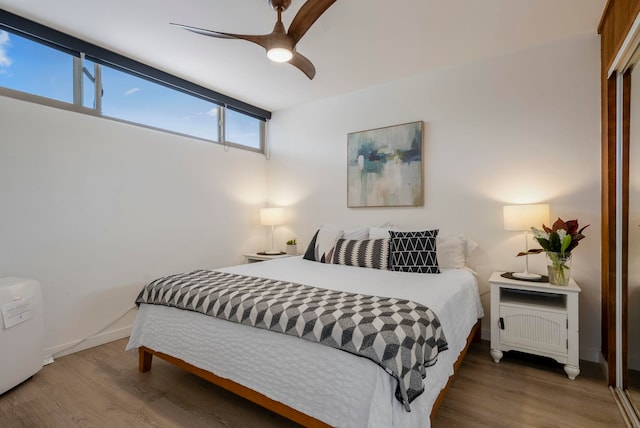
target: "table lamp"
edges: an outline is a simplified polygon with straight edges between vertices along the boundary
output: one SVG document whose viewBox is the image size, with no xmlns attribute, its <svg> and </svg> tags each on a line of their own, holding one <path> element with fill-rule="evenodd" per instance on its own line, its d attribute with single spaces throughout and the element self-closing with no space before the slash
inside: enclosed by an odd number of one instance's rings
<svg viewBox="0 0 640 428">
<path fill-rule="evenodd" d="M 274 240 L 274 228 L 276 225 L 280 225 L 284 223 L 284 208 L 261 208 L 260 211 L 260 221 L 261 225 L 271 226 L 271 249 L 259 254 L 273 255 L 284 254 L 280 251 L 274 249 L 273 238 Z"/>
<path fill-rule="evenodd" d="M 531 227 L 541 228 L 542 224 L 549 223 L 549 204 L 530 204 L 528 205 L 508 205 L 503 207 L 504 229 L 510 231 L 524 231 L 525 237 L 525 253 L 528 252 L 528 233 Z M 535 280 L 540 279 L 542 275 L 528 272 L 528 254 L 525 254 L 525 268 L 524 272 L 516 272 L 512 273 L 513 277 L 526 280 Z"/>
</svg>

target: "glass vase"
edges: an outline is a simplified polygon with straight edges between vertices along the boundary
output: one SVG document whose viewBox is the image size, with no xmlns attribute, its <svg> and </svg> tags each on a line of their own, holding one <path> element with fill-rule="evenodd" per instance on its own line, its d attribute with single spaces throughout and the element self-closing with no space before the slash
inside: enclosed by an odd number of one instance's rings
<svg viewBox="0 0 640 428">
<path fill-rule="evenodd" d="M 554 285 L 567 286 L 570 278 L 570 273 L 571 253 L 547 252 L 548 264 L 548 271 L 549 283 Z"/>
</svg>

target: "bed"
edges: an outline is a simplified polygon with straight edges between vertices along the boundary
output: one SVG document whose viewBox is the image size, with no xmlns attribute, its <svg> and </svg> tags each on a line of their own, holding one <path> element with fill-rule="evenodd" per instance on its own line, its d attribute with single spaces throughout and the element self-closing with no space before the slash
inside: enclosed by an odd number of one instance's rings
<svg viewBox="0 0 640 428">
<path fill-rule="evenodd" d="M 298 338 L 171 307 L 145 304 L 140 305 L 127 350 L 139 349 L 141 371 L 150 370 L 152 356 L 159 356 L 238 394 L 306 426 L 375 427 L 429 427 L 432 413 L 478 327 L 483 312 L 474 275 L 467 269 L 442 269 L 438 275 L 410 273 L 315 262 L 298 257 L 280 259 L 225 268 L 220 271 L 311 285 L 317 287 L 378 296 L 389 296 L 412 300 L 427 306 L 438 315 L 448 343 L 448 349 L 440 353 L 436 364 L 426 368 L 425 389 L 411 404 L 408 412 L 394 396 L 397 381 L 372 361 L 323 345 Z"/>
</svg>

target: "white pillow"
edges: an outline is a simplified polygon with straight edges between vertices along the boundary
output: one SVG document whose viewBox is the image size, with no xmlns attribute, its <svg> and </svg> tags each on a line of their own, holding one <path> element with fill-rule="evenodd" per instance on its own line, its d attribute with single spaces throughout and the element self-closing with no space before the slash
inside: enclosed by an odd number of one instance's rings
<svg viewBox="0 0 640 428">
<path fill-rule="evenodd" d="M 461 268 L 465 267 L 470 255 L 478 246 L 476 242 L 467 238 L 463 235 L 445 234 L 437 236 L 436 245 L 436 251 L 440 267 L 445 268 Z"/>
<path fill-rule="evenodd" d="M 359 226 L 353 227 L 344 228 L 343 231 L 342 239 L 355 240 L 362 240 L 369 239 L 369 228 L 364 226 Z"/>
<path fill-rule="evenodd" d="M 438 236 L 436 240 L 436 250 L 439 266 L 443 268 L 461 268 L 465 266 L 467 257 L 466 256 L 466 240 L 463 236 L 449 235 L 443 235 L 442 237 Z"/>
<path fill-rule="evenodd" d="M 389 238 L 390 236 L 389 232 L 391 231 L 391 227 L 372 227 L 370 228 L 369 229 L 369 239 L 378 239 Z"/>
<path fill-rule="evenodd" d="M 324 224 L 319 228 L 316 240 L 315 251 L 316 260 L 321 261 L 324 255 L 325 259 L 325 263 L 330 263 L 331 259 L 331 255 L 330 251 L 334 248 L 336 240 L 343 237 L 343 230 L 341 226 L 330 224 Z"/>
</svg>

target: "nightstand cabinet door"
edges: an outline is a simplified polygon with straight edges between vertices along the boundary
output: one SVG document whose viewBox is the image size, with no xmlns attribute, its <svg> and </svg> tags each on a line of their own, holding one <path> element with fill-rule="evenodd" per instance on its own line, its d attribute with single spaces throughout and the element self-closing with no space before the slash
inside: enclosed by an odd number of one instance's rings
<svg viewBox="0 0 640 428">
<path fill-rule="evenodd" d="M 568 323 L 567 313 L 550 312 L 541 310 L 534 310 L 515 305 L 502 304 L 499 308 L 500 324 L 499 329 L 500 343 L 507 346 L 512 345 L 519 349 L 529 348 L 533 351 L 546 351 L 562 353 L 567 353 Z"/>
</svg>

